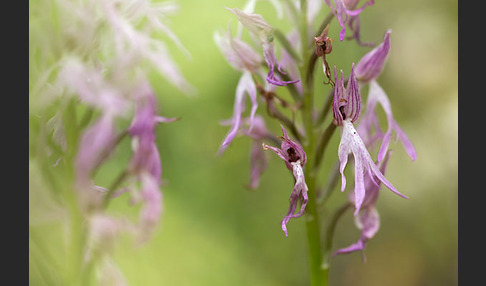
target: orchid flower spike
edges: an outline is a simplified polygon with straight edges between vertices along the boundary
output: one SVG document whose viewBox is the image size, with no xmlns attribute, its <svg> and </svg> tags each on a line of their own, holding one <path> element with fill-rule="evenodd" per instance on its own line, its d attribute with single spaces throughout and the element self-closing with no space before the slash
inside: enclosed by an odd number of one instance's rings
<svg viewBox="0 0 486 286">
<path fill-rule="evenodd" d="M 270 149 L 282 159 L 284 160 L 286 165 L 289 170 L 292 170 L 295 180 L 295 184 L 289 200 L 290 200 L 290 205 L 287 214 L 282 221 L 282 229 L 288 238 L 287 226 L 286 226 L 290 219 L 299 217 L 303 215 L 308 201 L 308 196 L 307 194 L 308 188 L 305 182 L 303 167 L 307 160 L 307 158 L 303 148 L 298 144 L 290 140 L 289 136 L 285 128 L 281 125 L 283 134 L 281 148 L 272 147 L 263 143 L 262 145 L 264 150 Z M 299 212 L 294 214 L 299 200 L 301 205 L 301 208 Z"/>
<path fill-rule="evenodd" d="M 361 210 L 355 218 L 355 225 L 362 231 L 359 240 L 355 243 L 348 247 L 339 249 L 335 252 L 333 256 L 340 254 L 345 254 L 357 251 L 362 251 L 362 257 L 364 263 L 366 259 L 364 251 L 367 241 L 373 237 L 379 229 L 380 224 L 379 215 L 375 207 L 380 191 L 379 186 L 375 182 L 377 178 L 375 177 L 366 176 L 365 181 L 365 198 Z M 380 172 L 384 175 L 391 152 L 390 150 L 386 155 L 380 166 Z M 350 202 L 354 203 L 355 197 L 351 191 L 349 198 Z"/>
<path fill-rule="evenodd" d="M 375 177 L 393 192 L 402 197 L 407 198 L 406 196 L 397 191 L 395 187 L 385 178 L 373 161 L 363 141 L 353 125 L 357 120 L 359 116 L 361 107 L 361 98 L 358 83 L 354 71 L 354 63 L 350 75 L 347 88 L 344 88 L 344 79 L 341 71 L 341 79 L 337 79 L 335 67 L 335 78 L 336 84 L 332 111 L 334 116 L 334 123 L 341 127 L 341 140 L 339 145 L 338 154 L 340 162 L 340 172 L 342 176 L 342 184 L 341 191 L 344 191 L 346 184 L 346 180 L 344 172 L 348 159 L 348 155 L 352 153 L 354 157 L 355 171 L 355 204 L 356 208 L 355 215 L 358 213 L 364 200 L 365 195 L 364 176 L 367 175 L 373 178 Z"/>
</svg>

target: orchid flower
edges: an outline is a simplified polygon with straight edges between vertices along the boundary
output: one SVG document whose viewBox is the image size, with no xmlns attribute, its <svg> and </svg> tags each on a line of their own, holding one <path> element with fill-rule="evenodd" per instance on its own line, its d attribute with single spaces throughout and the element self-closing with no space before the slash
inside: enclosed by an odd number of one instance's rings
<svg viewBox="0 0 486 286">
<path fill-rule="evenodd" d="M 295 180 L 295 184 L 289 200 L 290 200 L 290 205 L 287 214 L 282 221 L 282 229 L 288 238 L 287 226 L 286 226 L 290 219 L 299 217 L 303 215 L 308 201 L 308 196 L 307 194 L 308 188 L 305 182 L 304 172 L 303 168 L 306 163 L 307 158 L 303 148 L 299 144 L 292 141 L 282 124 L 281 126 L 283 134 L 281 148 L 272 147 L 264 143 L 262 145 L 264 150 L 270 149 L 282 159 L 284 160 L 286 165 L 289 170 L 292 170 Z M 294 214 L 299 201 L 300 201 L 301 207 L 300 211 Z"/>
<path fill-rule="evenodd" d="M 341 70 L 341 78 L 337 80 L 336 66 L 335 69 L 335 76 L 336 84 L 332 109 L 334 117 L 334 123 L 341 127 L 341 140 L 339 145 L 338 154 L 340 162 L 340 171 L 342 178 L 342 184 L 341 191 L 344 191 L 346 184 L 346 180 L 344 172 L 348 159 L 348 155 L 352 153 L 354 158 L 355 170 L 355 204 L 356 208 L 355 215 L 357 215 L 363 203 L 365 196 L 364 176 L 366 175 L 372 178 L 376 178 L 392 191 L 402 197 L 407 198 L 406 196 L 397 191 L 395 187 L 385 178 L 373 161 L 363 141 L 353 125 L 359 117 L 361 109 L 361 98 L 358 83 L 354 71 L 354 64 L 353 64 L 347 87 L 344 87 L 344 77 Z M 377 184 L 375 180 L 372 181 Z"/>
</svg>

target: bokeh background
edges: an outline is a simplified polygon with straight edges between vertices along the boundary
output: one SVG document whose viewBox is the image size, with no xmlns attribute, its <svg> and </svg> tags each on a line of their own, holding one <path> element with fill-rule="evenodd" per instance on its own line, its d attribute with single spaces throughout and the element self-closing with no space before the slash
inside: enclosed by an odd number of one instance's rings
<svg viewBox="0 0 486 286">
<path fill-rule="evenodd" d="M 286 211 L 293 180 L 279 158 L 268 153 L 269 164 L 258 189 L 252 191 L 245 188 L 249 180 L 249 138 L 238 137 L 221 157 L 215 155 L 229 127 L 219 125 L 220 120 L 231 118 L 236 84 L 240 74 L 228 64 L 213 40 L 213 32 L 231 24 L 235 28 L 237 19 L 223 7 L 244 7 L 245 0 L 211 0 L 201 1 L 179 0 L 179 12 L 168 19 L 168 24 L 191 54 L 190 60 L 172 44 L 171 52 L 185 76 L 198 91 L 195 97 L 187 97 L 156 74 L 150 76 L 159 100 L 161 115 L 169 117 L 182 117 L 179 121 L 158 126 L 157 142 L 161 155 L 166 185 L 163 189 L 163 217 L 151 240 L 142 246 L 134 247 L 132 239 L 122 237 L 114 251 L 115 260 L 130 285 L 309 285 L 304 219 L 293 219 L 289 224 L 289 238 L 285 237 L 280 227 L 282 216 Z M 457 1 L 379 0 L 361 14 L 362 40 L 381 42 L 386 29 L 392 29 L 392 50 L 379 82 L 390 98 L 396 119 L 414 144 L 418 155 L 417 161 L 411 161 L 400 144 L 391 144 L 394 151 L 387 170 L 387 178 L 410 199 L 402 199 L 384 188 L 377 205 L 381 220 L 381 229 L 366 247 L 367 262 L 363 263 L 359 252 L 333 258 L 330 279 L 331 285 L 458 285 L 458 255 L 457 251 L 458 203 L 458 75 L 457 70 L 458 32 Z M 30 201 L 30 237 L 31 245 L 42 245 L 55 255 L 67 250 L 56 249 L 57 242 L 64 236 L 54 221 L 42 216 L 51 205 L 47 199 L 36 197 L 31 188 Z M 339 42 L 337 22 L 333 21 L 330 35 L 335 39 L 333 52 L 328 58 L 330 64 L 349 72 L 350 66 L 369 50 L 352 42 Z M 354 225 L 352 215 L 349 211 L 338 223 L 333 249 L 347 246 L 357 240 L 360 234 Z M 290 28 L 287 19 L 279 19 L 269 1 L 259 1 L 255 9 L 270 23 L 285 30 Z M 117 168 L 129 159 L 120 151 L 101 172 L 98 179 L 101 185 L 112 180 Z M 30 263 L 30 285 L 42 285 L 42 276 L 55 266 Z M 337 157 L 337 132 L 326 152 L 325 165 L 321 174 L 323 180 Z M 127 200 L 120 199 L 109 210 L 114 213 L 131 212 Z M 347 198 L 348 189 L 344 194 L 337 191 L 333 193 L 331 205 L 338 205 Z M 327 87 L 316 86 L 316 100 L 325 98 Z M 270 129 L 280 136 L 278 122 L 267 121 Z M 31 186 L 38 184 L 35 168 L 31 168 Z M 30 259 L 39 261 L 36 248 L 31 246 Z M 129 143 L 125 142 L 121 150 L 129 150 Z M 327 8 L 323 7 L 321 17 L 326 16 Z M 258 111 L 266 117 L 264 107 Z"/>
</svg>

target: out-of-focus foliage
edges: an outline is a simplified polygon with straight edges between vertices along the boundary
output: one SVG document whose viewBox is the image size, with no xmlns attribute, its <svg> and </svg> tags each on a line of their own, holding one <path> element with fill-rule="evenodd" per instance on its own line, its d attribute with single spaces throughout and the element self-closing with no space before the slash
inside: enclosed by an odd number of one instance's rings
<svg viewBox="0 0 486 286">
<path fill-rule="evenodd" d="M 307 285 L 308 281 L 304 217 L 291 221 L 289 226 L 292 230 L 287 239 L 280 228 L 280 222 L 288 206 L 288 197 L 293 183 L 278 158 L 271 156 L 259 188 L 252 192 L 243 186 L 249 182 L 250 138 L 236 138 L 222 157 L 217 157 L 216 152 L 227 131 L 218 121 L 231 117 L 235 86 L 240 75 L 228 65 L 213 40 L 213 31 L 231 24 L 236 27 L 236 19 L 224 7 L 243 7 L 245 1 L 197 1 L 181 0 L 179 12 L 167 23 L 192 55 L 190 60 L 173 45 L 169 47 L 185 76 L 198 91 L 197 97 L 186 97 L 155 73 L 149 78 L 161 103 L 160 108 L 167 117 L 182 117 L 179 121 L 157 127 L 157 140 L 164 170 L 163 217 L 152 238 L 147 244 L 137 247 L 129 237 L 122 237 L 115 249 L 115 259 L 130 285 Z M 392 48 L 385 68 L 378 81 L 389 96 L 395 117 L 417 149 L 417 162 L 411 162 L 400 144 L 392 145 L 394 153 L 387 170 L 387 178 L 410 199 L 402 199 L 385 189 L 377 204 L 381 220 L 380 230 L 366 248 L 367 263 L 362 263 L 359 253 L 335 257 L 331 262 L 330 285 L 457 285 L 457 185 L 458 140 L 457 93 L 457 1 L 379 0 L 361 14 L 361 40 L 380 42 L 386 29 L 391 29 Z M 61 247 L 65 231 L 59 222 L 65 214 L 57 205 L 41 177 L 42 172 L 31 163 L 30 173 L 29 246 L 29 273 L 31 285 L 45 285 L 43 281 L 58 281 L 58 268 L 64 263 L 69 250 Z M 328 57 L 329 64 L 341 63 L 345 72 L 369 49 L 350 43 L 339 42 L 337 22 L 332 22 L 329 35 L 334 38 L 333 51 Z M 357 240 L 359 232 L 354 225 L 351 213 L 347 213 L 338 224 L 333 249 L 346 246 Z M 259 1 L 256 8 L 270 24 L 287 28 L 285 19 L 279 19 L 269 1 Z M 126 164 L 127 157 L 116 156 L 98 176 L 100 183 L 110 184 L 120 164 Z M 322 180 L 337 159 L 336 135 L 326 151 Z M 114 213 L 131 212 L 128 200 L 119 199 L 108 210 Z M 330 203 L 337 206 L 348 198 L 346 193 L 334 192 Z M 328 89 L 317 82 L 316 101 L 323 100 Z M 281 131 L 275 122 L 268 122 L 268 127 L 277 134 Z M 39 15 L 31 15 L 30 25 L 40 21 Z M 38 55 L 29 61 L 49 60 L 49 54 L 43 58 Z M 31 1 L 29 5 L 43 5 L 45 1 Z M 51 31 L 36 31 L 46 36 L 52 36 Z M 35 150 L 35 142 L 31 142 L 31 150 Z M 30 161 L 37 159 L 34 151 Z M 30 41 L 32 47 L 40 42 Z"/>
</svg>

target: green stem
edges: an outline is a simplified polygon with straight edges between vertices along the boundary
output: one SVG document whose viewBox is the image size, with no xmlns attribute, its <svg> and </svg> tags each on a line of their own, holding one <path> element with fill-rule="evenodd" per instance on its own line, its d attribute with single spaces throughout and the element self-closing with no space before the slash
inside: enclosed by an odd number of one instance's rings
<svg viewBox="0 0 486 286">
<path fill-rule="evenodd" d="M 319 222 L 319 218 L 316 201 L 316 176 L 311 172 L 312 162 L 306 162 L 305 171 L 307 175 L 308 197 L 308 202 L 306 208 L 306 229 L 308 246 L 308 250 L 310 277 L 311 286 L 320 286 L 327 285 L 328 279 L 328 269 L 322 267 L 322 252 Z M 306 138 L 303 143 L 306 154 L 310 161 L 314 159 L 315 146 L 313 114 L 313 92 L 312 88 L 313 84 L 313 79 L 307 75 L 309 61 L 305 60 L 301 62 L 300 71 L 302 81 L 303 97 L 302 115 Z M 301 15 L 300 31 L 302 50 L 302 59 L 307 59 L 310 55 L 310 49 L 307 37 L 308 33 L 307 14 L 307 1 L 301 0 L 301 7 L 300 11 Z"/>
<path fill-rule="evenodd" d="M 328 281 L 328 268 L 323 267 L 321 242 L 319 216 L 316 201 L 316 177 L 308 172 L 308 168 L 306 168 L 308 176 L 307 180 L 308 192 L 308 203 L 306 207 L 306 232 L 307 236 L 310 274 L 311 286 L 318 286 L 327 285 Z"/>
</svg>

